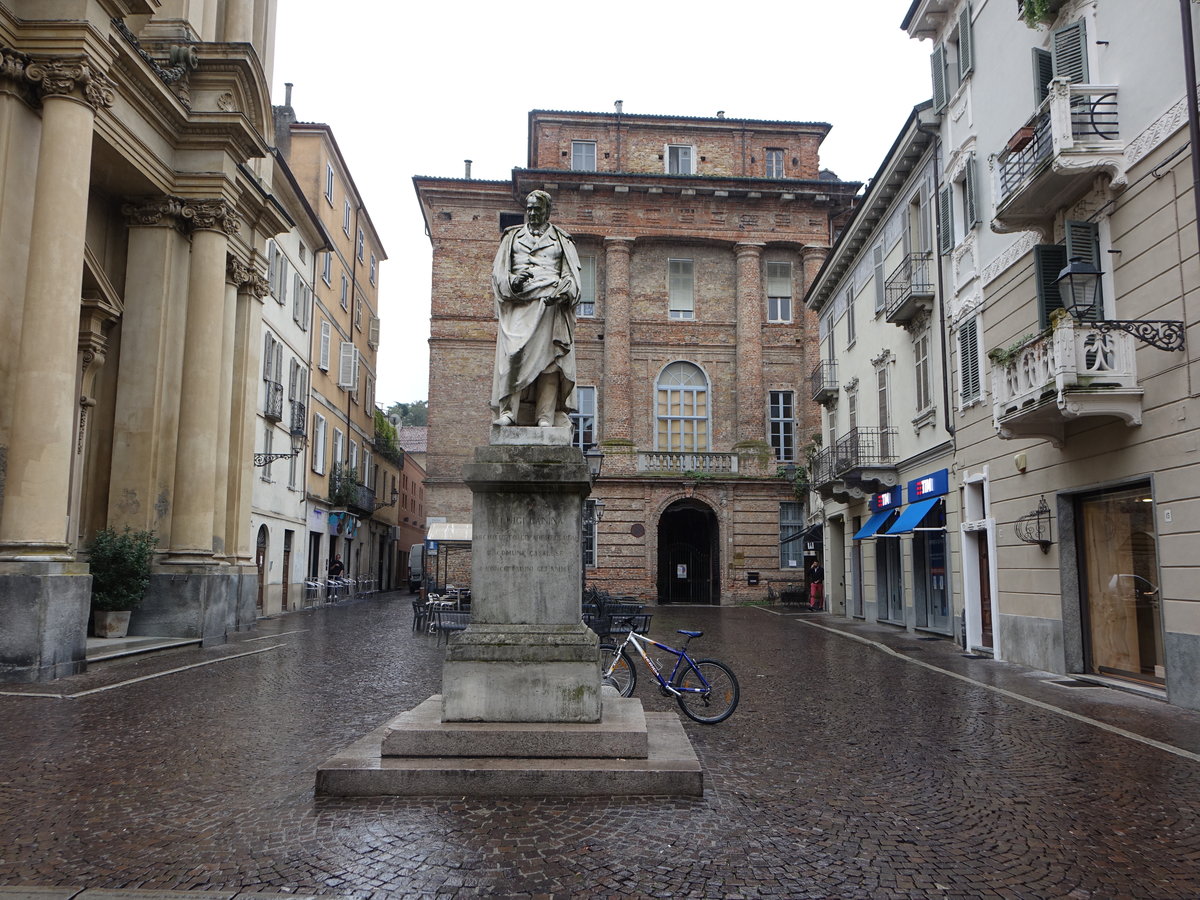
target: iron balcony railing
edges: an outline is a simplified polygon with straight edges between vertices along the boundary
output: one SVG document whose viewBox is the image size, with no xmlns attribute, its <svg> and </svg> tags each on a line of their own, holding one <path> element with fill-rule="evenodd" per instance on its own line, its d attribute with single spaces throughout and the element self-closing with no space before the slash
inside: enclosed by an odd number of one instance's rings
<svg viewBox="0 0 1200 900">
<path fill-rule="evenodd" d="M 267 380 L 265 386 L 264 417 L 277 422 L 283 419 L 283 385 L 278 382 Z"/>
<path fill-rule="evenodd" d="M 738 456 L 734 453 L 698 453 L 651 451 L 639 451 L 637 455 L 637 468 L 639 473 L 665 473 L 698 472 L 712 474 L 736 474 L 738 470 Z"/>
<path fill-rule="evenodd" d="M 896 321 L 900 313 L 904 311 L 909 301 L 934 297 L 935 293 L 933 255 L 932 251 L 918 251 L 907 254 L 897 268 L 885 281 L 885 294 L 886 316 L 889 321 Z"/>
<path fill-rule="evenodd" d="M 893 465 L 896 457 L 897 428 L 890 427 L 856 427 L 838 439 L 834 447 L 834 475 L 841 477 L 859 470 Z"/>
<path fill-rule="evenodd" d="M 837 395 L 838 390 L 837 371 L 836 360 L 821 360 L 814 368 L 810 376 L 812 399 L 819 403 Z"/>
<path fill-rule="evenodd" d="M 306 436 L 307 432 L 307 420 L 306 405 L 302 402 L 295 400 L 290 400 L 290 433 L 294 435 Z"/>
<path fill-rule="evenodd" d="M 834 457 L 834 449 L 826 446 L 816 453 L 811 462 L 811 473 L 812 485 L 816 488 L 827 486 L 836 480 L 833 463 Z"/>
</svg>

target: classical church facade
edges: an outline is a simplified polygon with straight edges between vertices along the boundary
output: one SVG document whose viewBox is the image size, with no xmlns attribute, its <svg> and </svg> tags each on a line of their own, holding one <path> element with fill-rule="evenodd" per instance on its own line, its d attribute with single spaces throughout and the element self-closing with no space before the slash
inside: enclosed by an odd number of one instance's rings
<svg viewBox="0 0 1200 900">
<path fill-rule="evenodd" d="M 619 103 L 614 113 L 530 112 L 528 167 L 514 169 L 510 180 L 416 177 L 414 183 L 434 249 L 426 508 L 434 521 L 471 522 L 471 496 L 460 474 L 474 447 L 488 442 L 495 329 L 490 270 L 503 227 L 521 222 L 526 194 L 538 188 L 553 196 L 552 222 L 572 234 L 580 254 L 584 282 L 576 333 L 579 411 L 574 417 L 576 445 L 604 452 L 603 470 L 585 510 L 581 542 L 588 584 L 651 601 L 726 604 L 765 597 L 770 584 L 779 589 L 803 580 L 802 569 L 819 536 L 806 529 L 806 510 L 794 485 L 820 423 L 809 400 L 809 373 L 819 356 L 815 324 L 801 301 L 859 187 L 820 169 L 818 152 L 828 124 L 625 114 Z"/>
</svg>

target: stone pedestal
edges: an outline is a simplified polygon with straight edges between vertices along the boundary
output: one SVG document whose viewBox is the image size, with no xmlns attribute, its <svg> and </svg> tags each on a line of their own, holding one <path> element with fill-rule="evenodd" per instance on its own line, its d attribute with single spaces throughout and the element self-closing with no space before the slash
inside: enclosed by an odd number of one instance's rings
<svg viewBox="0 0 1200 900">
<path fill-rule="evenodd" d="M 569 445 L 569 429 L 495 428 L 501 439 L 561 439 L 560 445 L 506 444 L 477 448 L 473 463 L 464 467 L 464 479 L 473 492 L 472 622 L 465 632 L 451 637 L 443 672 L 444 720 L 448 722 L 598 722 L 601 715 L 597 636 L 580 623 L 580 511 L 591 484 L 581 451 Z"/>
<path fill-rule="evenodd" d="M 227 568 L 212 566 L 186 566 L 172 565 L 152 574 L 146 596 L 131 618 L 129 633 L 132 637 L 138 635 L 199 638 L 205 646 L 223 644 L 228 638 L 228 631 L 235 627 L 235 619 L 239 577 Z"/>
<path fill-rule="evenodd" d="M 0 621 L 6 624 L 0 631 L 0 681 L 36 682 L 53 680 L 86 670 L 86 636 L 90 602 L 91 577 L 84 563 L 0 562 Z"/>
</svg>

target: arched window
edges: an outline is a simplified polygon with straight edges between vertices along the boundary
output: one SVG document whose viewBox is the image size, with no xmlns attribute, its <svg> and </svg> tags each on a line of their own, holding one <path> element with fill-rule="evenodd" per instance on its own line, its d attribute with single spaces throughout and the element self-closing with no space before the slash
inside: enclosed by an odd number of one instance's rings
<svg viewBox="0 0 1200 900">
<path fill-rule="evenodd" d="M 709 413 L 708 382 L 703 372 L 693 364 L 685 362 L 673 362 L 662 371 L 657 381 L 657 450 L 672 452 L 707 452 L 709 448 Z"/>
</svg>

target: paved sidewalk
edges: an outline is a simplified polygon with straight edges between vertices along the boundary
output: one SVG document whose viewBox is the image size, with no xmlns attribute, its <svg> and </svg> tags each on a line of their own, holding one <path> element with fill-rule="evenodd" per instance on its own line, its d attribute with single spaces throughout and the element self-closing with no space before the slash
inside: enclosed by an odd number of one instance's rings
<svg viewBox="0 0 1200 900">
<path fill-rule="evenodd" d="M 320 762 L 389 717 L 439 691 L 442 651 L 431 636 L 413 634 L 407 594 L 381 597 L 274 618 L 219 648 L 180 648 L 96 665 L 86 674 L 47 685 L 0 685 L 0 886 L 66 887 L 58 896 L 102 900 L 114 890 L 189 891 L 227 897 L 257 892 L 354 897 L 861 897 L 1196 898 L 1200 892 L 1200 715 L 1110 689 L 1063 687 L 1053 675 L 964 656 L 956 645 L 788 609 L 674 607 L 657 609 L 650 634 L 669 640 L 677 626 L 704 629 L 693 650 L 731 663 L 742 684 L 742 703 L 731 719 L 715 727 L 684 722 L 706 772 L 706 795 L 701 801 L 657 798 L 493 801 L 313 798 L 313 773 Z M 637 692 L 650 710 L 674 709 L 642 679 Z"/>
</svg>

